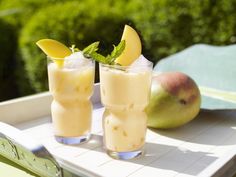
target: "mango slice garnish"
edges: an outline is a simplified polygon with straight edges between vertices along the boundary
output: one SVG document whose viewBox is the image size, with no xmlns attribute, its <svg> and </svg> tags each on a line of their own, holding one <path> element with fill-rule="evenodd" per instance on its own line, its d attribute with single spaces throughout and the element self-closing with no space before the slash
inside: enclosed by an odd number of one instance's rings
<svg viewBox="0 0 236 177">
<path fill-rule="evenodd" d="M 115 60 L 115 62 L 123 66 L 128 66 L 132 64 L 141 54 L 142 48 L 141 41 L 138 34 L 137 33 L 133 28 L 128 25 L 125 25 L 123 33 L 122 38 L 121 40 L 125 40 L 125 48 L 121 55 Z"/>
<path fill-rule="evenodd" d="M 64 58 L 72 54 L 72 52 L 68 47 L 61 43 L 55 40 L 51 39 L 42 39 L 36 42 L 36 43 L 39 48 L 48 56 L 52 59 L 54 59 L 54 61 L 57 65 L 59 68 L 63 67 L 64 63 Z"/>
</svg>

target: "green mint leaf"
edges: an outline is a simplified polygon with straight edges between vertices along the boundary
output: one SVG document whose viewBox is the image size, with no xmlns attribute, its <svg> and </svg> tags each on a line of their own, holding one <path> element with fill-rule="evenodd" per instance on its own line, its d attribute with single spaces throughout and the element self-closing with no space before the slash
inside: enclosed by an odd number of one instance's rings
<svg viewBox="0 0 236 177">
<path fill-rule="evenodd" d="M 116 64 L 115 61 L 115 59 L 121 55 L 125 48 L 125 42 L 123 39 L 117 46 L 113 45 L 114 48 L 111 54 L 107 55 L 106 57 L 98 53 L 97 54 L 99 43 L 100 42 L 95 42 L 91 44 L 82 50 L 83 54 L 86 58 L 90 58 L 98 62 L 105 64 L 113 65 Z"/>
<path fill-rule="evenodd" d="M 79 49 L 74 46 L 77 46 L 73 44 L 70 48 L 73 54 L 74 53 L 79 51 Z"/>
<path fill-rule="evenodd" d="M 83 53 L 86 57 L 90 57 L 90 55 L 98 50 L 99 42 L 97 42 L 99 41 L 95 42 L 91 44 L 85 48 L 83 49 Z"/>
<path fill-rule="evenodd" d="M 114 48 L 111 54 L 112 59 L 113 58 L 116 58 L 120 56 L 124 50 L 125 48 L 125 44 L 126 46 L 125 40 L 122 40 L 117 46 L 113 45 Z"/>
<path fill-rule="evenodd" d="M 90 45 L 83 49 L 83 54 L 86 58 L 90 58 L 101 63 L 107 64 L 106 57 L 105 57 L 102 55 L 98 53 L 97 52 L 99 44 L 99 42 L 95 42 L 91 44 Z"/>
<path fill-rule="evenodd" d="M 115 59 L 121 55 L 125 48 L 125 40 L 122 40 L 117 46 L 113 45 L 114 49 L 113 47 L 113 50 L 110 55 L 107 55 L 106 60 L 107 58 L 107 63 L 112 65 L 115 64 Z"/>
<path fill-rule="evenodd" d="M 112 58 L 112 57 L 109 53 L 106 57 L 107 64 L 111 64 L 113 59 Z"/>
<path fill-rule="evenodd" d="M 114 63 L 116 62 L 114 62 L 116 58 L 111 56 L 112 55 L 107 55 L 106 58 L 107 64 L 112 65 L 116 64 Z"/>
<path fill-rule="evenodd" d="M 117 49 L 115 45 L 113 45 L 113 51 L 111 53 L 111 57 L 115 57 L 116 53 L 117 53 Z"/>
<path fill-rule="evenodd" d="M 107 58 L 102 55 L 96 52 L 94 52 L 90 54 L 90 57 L 96 61 L 104 64 L 108 64 L 107 60 L 105 59 Z"/>
</svg>

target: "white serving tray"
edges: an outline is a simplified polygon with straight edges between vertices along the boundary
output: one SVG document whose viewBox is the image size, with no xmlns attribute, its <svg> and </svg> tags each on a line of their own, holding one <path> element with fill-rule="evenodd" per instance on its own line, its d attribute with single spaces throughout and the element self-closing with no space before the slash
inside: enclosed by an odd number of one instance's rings
<svg viewBox="0 0 236 177">
<path fill-rule="evenodd" d="M 20 129 L 45 145 L 48 150 L 53 154 L 60 164 L 78 174 L 88 176 L 119 177 L 155 177 L 170 176 L 181 177 L 200 176 L 204 177 L 209 176 L 232 176 L 236 171 L 236 111 L 231 111 L 201 112 L 199 116 L 191 122 L 179 128 L 170 130 L 158 130 L 148 129 L 147 132 L 145 148 L 146 152 L 144 156 L 140 158 L 128 161 L 115 160 L 109 157 L 103 150 L 102 137 L 102 128 L 101 124 L 102 118 L 103 108 L 100 102 L 99 84 L 95 84 L 95 90 L 92 99 L 94 107 L 93 113 L 92 138 L 88 143 L 76 146 L 63 145 L 56 142 L 53 137 L 52 126 L 50 122 L 50 104 L 52 100 L 50 93 L 44 93 L 0 103 L 0 121 L 8 123 Z"/>
</svg>

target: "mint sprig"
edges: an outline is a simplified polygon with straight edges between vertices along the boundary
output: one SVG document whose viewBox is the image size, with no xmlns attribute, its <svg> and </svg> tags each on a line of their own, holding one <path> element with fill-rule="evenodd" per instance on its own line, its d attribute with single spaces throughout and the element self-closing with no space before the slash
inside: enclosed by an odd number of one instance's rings
<svg viewBox="0 0 236 177">
<path fill-rule="evenodd" d="M 117 46 L 113 45 L 114 48 L 111 54 L 111 57 L 116 58 L 120 56 L 124 50 L 125 48 L 125 40 L 122 40 Z"/>
<path fill-rule="evenodd" d="M 117 46 L 113 45 L 114 47 L 112 53 L 106 56 L 106 57 L 102 55 L 97 52 L 98 50 L 99 42 L 95 42 L 91 44 L 82 50 L 83 54 L 86 58 L 90 58 L 98 62 L 105 64 L 113 65 L 116 64 L 115 61 L 115 59 L 121 55 L 125 48 L 125 42 L 123 39 Z"/>
<path fill-rule="evenodd" d="M 107 64 L 108 64 L 106 57 L 105 57 L 102 55 L 96 52 L 94 52 L 90 54 L 90 58 L 100 63 Z"/>
<path fill-rule="evenodd" d="M 70 48 L 73 54 L 74 53 L 80 51 L 77 47 L 76 49 L 76 45 L 74 43 Z"/>
<path fill-rule="evenodd" d="M 83 53 L 85 56 L 86 57 L 90 57 L 91 54 L 96 52 L 98 49 L 99 43 L 101 42 L 95 42 L 91 44 L 90 45 L 83 49 Z"/>
<path fill-rule="evenodd" d="M 115 59 L 121 55 L 125 48 L 125 40 L 122 40 L 117 46 L 113 45 L 114 49 L 113 47 L 113 50 L 110 55 L 107 55 L 106 59 L 108 60 L 109 64 L 115 64 L 114 61 L 115 63 Z"/>
</svg>

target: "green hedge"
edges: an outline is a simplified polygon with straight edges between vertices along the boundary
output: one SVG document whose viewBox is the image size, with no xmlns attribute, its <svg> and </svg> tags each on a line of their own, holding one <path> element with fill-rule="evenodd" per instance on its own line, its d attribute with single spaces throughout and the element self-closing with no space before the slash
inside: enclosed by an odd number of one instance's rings
<svg viewBox="0 0 236 177">
<path fill-rule="evenodd" d="M 12 32 L 16 34 L 14 38 L 14 40 L 18 42 L 19 35 L 23 26 L 28 22 L 32 15 L 38 11 L 41 8 L 47 7 L 48 5 L 55 4 L 59 4 L 68 0 L 39 0 L 41 1 L 35 0 L 1 0 L 0 3 L 0 16 L 1 20 L 12 26 L 12 27 L 11 31 L 4 31 L 4 34 L 9 35 L 11 35 Z M 14 59 L 16 67 L 15 68 L 15 72 L 16 78 L 14 79 L 16 86 L 16 88 L 18 88 L 17 92 L 18 92 L 20 96 L 22 96 L 30 94 L 35 93 L 35 90 L 34 90 L 29 82 L 29 78 L 28 78 L 26 69 L 25 68 L 25 64 L 22 60 L 21 55 L 19 55 L 19 47 L 17 43 L 15 51 L 11 53 L 12 57 L 12 59 Z M 4 42 L 6 46 L 10 46 L 12 43 L 12 41 L 8 40 Z M 5 98 L 0 96 L 0 100 Z M 1 56 L 0 55 L 0 60 L 2 60 Z"/>
<path fill-rule="evenodd" d="M 144 52 L 148 56 L 155 62 L 162 58 L 181 50 L 195 43 L 204 43 L 216 45 L 228 45 L 236 42 L 236 1 L 234 0 L 223 1 L 205 0 L 194 1 L 182 0 L 175 0 L 174 2 L 169 0 L 151 0 L 143 2 L 142 0 L 133 0 L 127 5 L 130 12 L 132 20 L 141 32 L 144 39 L 144 44 L 145 48 Z"/>
<path fill-rule="evenodd" d="M 117 44 L 119 41 L 123 30 L 123 26 L 126 22 L 126 19 L 110 6 L 110 3 L 106 3 L 100 4 L 100 0 L 90 0 L 85 3 L 75 2 L 69 2 L 64 4 L 54 5 L 41 10 L 31 18 L 31 20 L 24 27 L 20 39 L 20 45 L 21 55 L 24 61 L 30 82 L 33 87 L 37 92 L 46 90 L 48 89 L 47 85 L 46 58 L 45 54 L 35 45 L 35 42 L 43 38 L 50 38 L 58 40 L 69 46 L 72 44 L 76 44 L 80 49 L 95 41 L 101 41 L 102 52 L 106 53 L 111 50 L 112 46 L 111 44 Z"/>
<path fill-rule="evenodd" d="M 61 3 L 62 2 L 67 0 L 1 0 L 0 3 L 0 11 L 4 20 L 16 27 L 15 30 L 18 31 L 29 19 L 38 9 L 45 7 L 51 4 Z"/>
<path fill-rule="evenodd" d="M 1 101 L 12 98 L 18 96 L 18 92 L 15 81 L 16 81 L 15 75 L 16 65 L 16 61 L 14 55 L 16 51 L 16 38 L 13 27 L 9 24 L 0 19 L 0 35 L 1 33 L 0 42 L 1 46 L 0 59 L 0 101 Z"/>
</svg>

